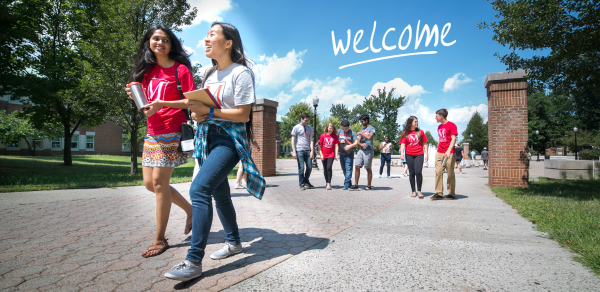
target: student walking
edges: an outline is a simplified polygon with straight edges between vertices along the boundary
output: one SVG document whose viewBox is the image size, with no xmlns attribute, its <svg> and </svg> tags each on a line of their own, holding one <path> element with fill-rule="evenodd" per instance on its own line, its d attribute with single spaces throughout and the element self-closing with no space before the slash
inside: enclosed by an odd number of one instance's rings
<svg viewBox="0 0 600 292">
<path fill-rule="evenodd" d="M 421 193 L 422 180 L 423 180 L 422 174 L 423 164 L 428 161 L 428 148 L 426 145 L 427 139 L 424 132 L 418 128 L 418 119 L 414 116 L 410 116 L 407 120 L 399 143 L 403 154 L 401 154 L 401 159 L 406 159 L 410 176 L 409 177 L 412 192 L 411 197 L 417 197 L 421 199 L 425 197 Z M 416 181 L 416 188 L 415 185 L 415 179 Z"/>
<path fill-rule="evenodd" d="M 179 82 L 183 91 L 191 91 L 196 89 L 190 70 L 191 63 L 179 40 L 170 29 L 159 25 L 150 28 L 142 39 L 135 60 L 134 68 L 131 74 L 131 81 L 140 82 L 146 94 L 149 104 L 143 111 L 147 118 L 148 131 L 144 141 L 142 157 L 142 169 L 144 185 L 146 189 L 155 194 L 157 203 L 156 216 L 157 223 L 156 232 L 151 246 L 146 249 L 141 255 L 147 257 L 159 255 L 169 248 L 165 235 L 172 203 L 183 209 L 187 215 L 184 234 L 188 234 L 192 229 L 192 223 L 193 215 L 192 206 L 177 190 L 170 185 L 170 179 L 175 167 L 187 162 L 187 158 L 180 150 L 181 125 L 187 121 L 184 111 L 188 107 L 181 98 L 177 86 Z M 127 87 L 126 91 L 131 99 L 131 91 Z"/>
<path fill-rule="evenodd" d="M 391 178 L 390 172 L 391 162 L 391 156 L 393 144 L 390 142 L 390 138 L 386 135 L 384 138 L 384 142 L 381 142 L 379 146 L 380 154 L 380 159 L 381 163 L 379 173 L 379 178 L 381 178 L 385 164 L 387 163 L 387 178 Z"/>
<path fill-rule="evenodd" d="M 455 168 L 458 168 L 460 173 L 463 174 L 462 171 L 462 162 L 464 154 L 464 151 L 462 147 L 460 142 L 458 142 L 456 148 L 455 146 L 456 159 L 456 163 Z"/>
<path fill-rule="evenodd" d="M 456 157 L 454 147 L 458 133 L 457 128 L 455 124 L 447 120 L 448 111 L 445 109 L 436 110 L 436 121 L 441 124 L 438 127 L 439 142 L 437 152 L 435 158 L 435 165 L 436 175 L 435 188 L 436 194 L 431 197 L 432 200 L 455 200 L 455 177 L 454 168 Z M 443 196 L 443 177 L 444 169 L 448 172 L 447 185 L 448 195 Z"/>
<path fill-rule="evenodd" d="M 358 143 L 357 136 L 355 132 L 349 128 L 349 122 L 346 120 L 341 120 L 341 129 L 338 130 L 338 138 L 340 142 L 340 152 L 339 156 L 341 167 L 345 177 L 344 182 L 344 190 L 348 190 L 352 185 L 351 177 L 353 168 L 354 156 L 354 149 Z"/>
<path fill-rule="evenodd" d="M 364 190 L 372 190 L 371 184 L 372 180 L 372 172 L 371 168 L 374 155 L 373 144 L 372 140 L 374 136 L 375 132 L 375 128 L 369 124 L 369 115 L 362 115 L 359 119 L 364 128 L 360 131 L 362 132 L 357 133 L 357 137 L 360 136 L 360 140 L 359 145 L 361 146 L 356 157 L 355 166 L 355 184 L 351 189 L 358 189 L 358 184 L 360 176 L 360 169 L 364 166 L 367 171 L 367 178 L 368 182 Z"/>
<path fill-rule="evenodd" d="M 252 105 L 255 101 L 254 84 L 254 77 L 244 50 L 238 30 L 228 23 L 213 22 L 205 39 L 206 56 L 212 60 L 213 67 L 207 70 L 203 86 L 211 92 L 220 106 L 220 109 L 209 107 L 200 102 L 188 101 L 188 105 L 199 125 L 195 142 L 194 156 L 200 165 L 200 169 L 190 188 L 190 195 L 193 207 L 193 217 L 191 245 L 185 260 L 164 274 L 166 278 L 185 281 L 202 276 L 202 263 L 213 218 L 212 200 L 214 199 L 218 215 L 226 235 L 226 242 L 224 246 L 210 255 L 212 260 L 219 260 L 242 252 L 241 243 L 235 209 L 233 205 L 227 176 L 240 160 L 248 177 L 247 188 L 248 192 L 260 200 L 265 190 L 265 181 L 250 157 L 248 135 L 246 128 Z"/>
<path fill-rule="evenodd" d="M 337 134 L 337 130 L 335 126 L 331 123 L 329 123 L 318 141 L 320 156 L 323 165 L 324 173 L 326 184 L 326 189 L 331 191 L 331 185 L 332 171 L 333 161 L 338 160 L 337 155 L 339 151 L 339 145 L 340 143 Z"/>
<path fill-rule="evenodd" d="M 483 169 L 486 170 L 488 169 L 488 165 L 489 153 L 487 150 L 487 147 L 484 147 L 482 153 L 481 152 L 481 157 L 483 161 L 484 164 Z"/>
<path fill-rule="evenodd" d="M 292 129 L 291 136 L 292 156 L 297 159 L 298 167 L 300 191 L 301 190 L 311 189 L 315 187 L 308 181 L 312 170 L 311 160 L 314 155 L 313 129 L 308 124 L 309 120 L 309 116 L 307 113 L 303 113 L 299 124 L 298 124 Z"/>
</svg>

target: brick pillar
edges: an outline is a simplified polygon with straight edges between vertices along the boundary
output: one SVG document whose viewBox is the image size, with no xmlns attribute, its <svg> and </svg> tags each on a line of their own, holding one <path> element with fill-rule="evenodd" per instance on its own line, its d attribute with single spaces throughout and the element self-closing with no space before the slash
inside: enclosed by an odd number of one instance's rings
<svg viewBox="0 0 600 292">
<path fill-rule="evenodd" d="M 469 155 L 468 157 L 470 151 L 469 144 L 470 143 L 464 143 L 462 144 L 463 148 L 463 151 L 465 155 L 466 156 L 462 158 L 464 159 L 468 159 Z"/>
<path fill-rule="evenodd" d="M 485 80 L 485 87 L 487 91 L 488 104 L 489 166 L 489 173 L 488 178 L 490 186 L 516 187 L 527 187 L 529 179 L 529 165 L 527 144 L 528 140 L 527 88 L 525 80 L 526 72 L 522 71 L 489 73 Z"/>
<path fill-rule="evenodd" d="M 253 122 L 252 131 L 257 142 L 261 149 L 260 153 L 253 146 L 252 153 L 252 158 L 261 173 L 264 177 L 276 175 L 276 127 L 277 129 L 276 117 L 278 102 L 267 99 L 257 99 L 256 105 L 253 108 Z"/>
</svg>

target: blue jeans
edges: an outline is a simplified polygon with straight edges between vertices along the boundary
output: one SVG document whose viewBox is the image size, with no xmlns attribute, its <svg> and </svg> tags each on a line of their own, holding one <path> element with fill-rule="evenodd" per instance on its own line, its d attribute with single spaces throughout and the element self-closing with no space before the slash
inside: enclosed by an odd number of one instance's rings
<svg viewBox="0 0 600 292">
<path fill-rule="evenodd" d="M 302 151 L 296 151 L 297 157 L 298 166 L 299 178 L 299 185 L 306 184 L 304 183 L 309 183 L 309 179 L 312 169 L 312 165 L 310 157 L 310 150 L 306 150 Z M 304 166 L 306 163 L 306 171 L 304 170 Z"/>
<path fill-rule="evenodd" d="M 191 185 L 190 194 L 193 210 L 191 245 L 186 259 L 195 264 L 200 264 L 204 256 L 213 217 L 212 197 L 214 198 L 218 215 L 225 232 L 227 241 L 233 245 L 241 244 L 236 217 L 236 213 L 231 200 L 231 195 L 227 176 L 240 160 L 233 140 L 226 131 L 215 125 L 211 125 L 208 130 L 207 141 L 208 155 Z"/>
<path fill-rule="evenodd" d="M 345 177 L 344 184 L 344 186 L 346 186 L 350 187 L 352 183 L 351 182 L 351 178 L 353 169 L 353 165 L 354 155 L 349 155 L 344 152 L 340 152 L 340 161 L 341 167 Z"/>
<path fill-rule="evenodd" d="M 387 162 L 387 175 L 389 178 L 390 174 L 391 157 L 391 153 L 381 153 L 380 155 L 380 159 L 381 163 L 380 168 L 379 175 L 382 175 L 384 167 L 384 166 Z"/>
</svg>

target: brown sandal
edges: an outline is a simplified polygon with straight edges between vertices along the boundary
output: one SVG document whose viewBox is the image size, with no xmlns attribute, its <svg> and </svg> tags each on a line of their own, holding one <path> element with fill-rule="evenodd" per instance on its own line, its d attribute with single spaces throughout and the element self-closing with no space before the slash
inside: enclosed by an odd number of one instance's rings
<svg viewBox="0 0 600 292">
<path fill-rule="evenodd" d="M 162 242 L 156 245 L 152 245 L 145 250 L 141 255 L 141 256 L 146 258 L 154 256 L 157 256 L 165 252 L 169 247 L 167 240 L 168 239 L 163 239 Z"/>
</svg>

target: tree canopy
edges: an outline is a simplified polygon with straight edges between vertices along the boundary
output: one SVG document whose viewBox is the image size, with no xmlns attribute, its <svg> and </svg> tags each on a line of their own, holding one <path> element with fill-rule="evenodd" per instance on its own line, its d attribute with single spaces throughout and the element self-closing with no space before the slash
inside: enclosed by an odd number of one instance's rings
<svg viewBox="0 0 600 292">
<path fill-rule="evenodd" d="M 464 138 L 463 143 L 468 142 L 470 146 L 469 148 L 480 152 L 483 150 L 483 147 L 488 147 L 488 124 L 483 122 L 482 116 L 476 111 L 471 118 L 469 122 L 465 131 L 463 131 L 462 135 Z M 472 133 L 473 137 L 469 137 Z M 471 141 L 467 141 L 467 139 L 471 139 Z"/>
</svg>

